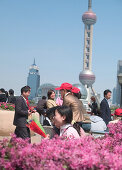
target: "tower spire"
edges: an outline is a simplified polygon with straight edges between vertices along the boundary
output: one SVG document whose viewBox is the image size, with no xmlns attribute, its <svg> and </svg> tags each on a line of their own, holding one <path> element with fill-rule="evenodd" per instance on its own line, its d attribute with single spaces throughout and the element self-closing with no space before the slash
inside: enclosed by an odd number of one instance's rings
<svg viewBox="0 0 122 170">
<path fill-rule="evenodd" d="M 93 11 L 92 13 L 92 0 L 88 0 L 88 11 L 85 12 L 82 17 L 83 22 L 85 26 L 84 37 L 84 51 L 83 56 L 84 54 L 83 59 L 83 71 L 80 73 L 79 78 L 80 82 L 84 85 L 88 85 L 86 86 L 91 87 L 92 85 L 95 81 L 95 76 L 92 72 L 92 47 L 93 31 L 93 26 L 96 22 L 96 15 Z"/>
<path fill-rule="evenodd" d="M 92 0 L 89 0 L 88 3 L 88 10 L 90 11 L 92 7 Z"/>
</svg>

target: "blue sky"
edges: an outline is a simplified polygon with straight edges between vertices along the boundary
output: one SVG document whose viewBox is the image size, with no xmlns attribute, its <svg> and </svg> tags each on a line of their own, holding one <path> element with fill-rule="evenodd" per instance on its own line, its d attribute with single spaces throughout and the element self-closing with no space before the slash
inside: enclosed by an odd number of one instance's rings
<svg viewBox="0 0 122 170">
<path fill-rule="evenodd" d="M 8 91 L 12 87 L 19 96 L 21 87 L 26 85 L 29 68 L 35 58 L 40 71 L 40 83 L 52 83 L 59 86 L 62 82 L 79 83 L 79 74 L 83 67 L 83 56 L 84 34 L 84 25 L 81 19 L 83 14 L 88 8 L 88 0 L 10 0 L 0 0 L 0 74 L 0 88 L 4 88 Z M 112 89 L 116 84 L 117 62 L 122 59 L 122 0 L 92 0 L 92 10 L 97 14 L 97 20 L 93 30 L 93 40 L 92 69 L 96 77 L 96 81 L 94 84 L 95 91 L 101 93 L 107 88 Z"/>
</svg>

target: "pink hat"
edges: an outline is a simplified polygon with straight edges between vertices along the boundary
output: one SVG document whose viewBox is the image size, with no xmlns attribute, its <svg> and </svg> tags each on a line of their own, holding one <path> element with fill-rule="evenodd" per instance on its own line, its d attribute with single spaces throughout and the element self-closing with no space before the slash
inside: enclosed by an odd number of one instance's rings
<svg viewBox="0 0 122 170">
<path fill-rule="evenodd" d="M 64 90 L 62 89 L 71 90 L 72 89 L 72 85 L 68 83 L 62 83 L 60 87 L 54 89 L 57 90 Z"/>
<path fill-rule="evenodd" d="M 71 92 L 74 93 L 79 93 L 80 91 L 80 89 L 76 87 L 73 86 Z"/>
</svg>

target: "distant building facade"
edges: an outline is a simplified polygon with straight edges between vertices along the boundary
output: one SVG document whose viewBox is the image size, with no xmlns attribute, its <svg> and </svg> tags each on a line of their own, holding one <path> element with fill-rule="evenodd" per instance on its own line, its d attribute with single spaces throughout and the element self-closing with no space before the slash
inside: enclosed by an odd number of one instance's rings
<svg viewBox="0 0 122 170">
<path fill-rule="evenodd" d="M 116 93 L 116 104 L 119 105 L 120 105 L 120 104 L 121 90 L 120 85 L 118 81 L 118 78 L 117 80 Z M 122 73 L 122 60 L 120 60 L 118 61 L 117 70 L 117 75 L 120 73 Z"/>
<path fill-rule="evenodd" d="M 112 99 L 112 104 L 116 104 L 116 87 L 113 88 Z"/>
<path fill-rule="evenodd" d="M 55 89 L 57 86 L 54 85 L 49 83 L 45 83 L 41 85 L 38 89 L 37 93 L 37 97 L 39 97 L 46 96 L 47 98 L 47 94 L 50 89 L 54 90 L 56 94 L 56 99 L 58 97 L 58 93 Z"/>
<path fill-rule="evenodd" d="M 34 58 L 34 62 L 30 67 L 29 72 L 27 80 L 27 85 L 30 86 L 31 90 L 31 95 L 30 93 L 29 99 L 31 99 L 31 100 L 37 96 L 37 91 L 40 85 L 40 80 L 39 69 L 35 63 L 35 59 Z"/>
</svg>

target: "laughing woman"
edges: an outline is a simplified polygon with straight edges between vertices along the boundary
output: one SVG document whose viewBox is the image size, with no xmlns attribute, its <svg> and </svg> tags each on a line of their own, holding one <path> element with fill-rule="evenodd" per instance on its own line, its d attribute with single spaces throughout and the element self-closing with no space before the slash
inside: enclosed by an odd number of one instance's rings
<svg viewBox="0 0 122 170">
<path fill-rule="evenodd" d="M 85 133 L 81 127 L 76 123 L 75 123 L 72 125 L 71 123 L 73 118 L 73 114 L 71 108 L 67 106 L 59 106 L 55 111 L 54 122 L 55 126 L 60 129 L 60 136 L 64 136 L 68 138 L 73 138 L 78 139 L 83 136 L 85 136 Z"/>
</svg>

